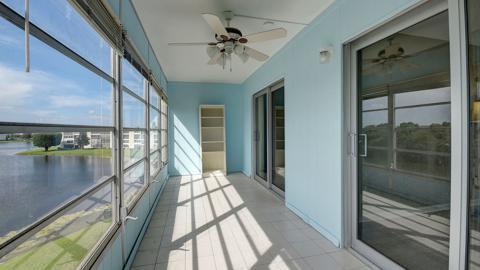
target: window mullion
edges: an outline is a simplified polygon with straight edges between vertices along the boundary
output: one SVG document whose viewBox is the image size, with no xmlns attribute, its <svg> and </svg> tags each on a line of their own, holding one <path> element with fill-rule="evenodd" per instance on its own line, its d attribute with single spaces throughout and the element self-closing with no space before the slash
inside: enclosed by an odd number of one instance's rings
<svg viewBox="0 0 480 270">
<path fill-rule="evenodd" d="M 150 96 L 149 92 L 150 90 L 149 85 L 149 81 L 146 79 L 144 79 L 144 96 L 146 95 L 145 117 L 146 126 L 146 130 L 145 143 L 144 152 L 146 160 L 145 171 L 145 181 L 146 179 L 145 187 L 148 187 L 151 181 L 150 176 L 150 143 L 150 105 L 149 107 L 150 101 Z"/>
</svg>

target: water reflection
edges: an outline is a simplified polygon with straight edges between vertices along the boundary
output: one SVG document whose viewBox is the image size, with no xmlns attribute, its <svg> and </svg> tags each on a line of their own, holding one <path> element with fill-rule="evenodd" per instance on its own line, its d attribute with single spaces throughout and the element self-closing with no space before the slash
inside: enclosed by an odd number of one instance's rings
<svg viewBox="0 0 480 270">
<path fill-rule="evenodd" d="M 111 158 L 107 158 L 95 156 L 24 156 L 14 155 L 18 152 L 32 149 L 31 143 L 0 143 L 0 187 L 0 237 L 11 231 L 16 231 L 30 224 L 67 200 L 79 194 L 104 176 L 110 176 L 112 173 Z"/>
</svg>

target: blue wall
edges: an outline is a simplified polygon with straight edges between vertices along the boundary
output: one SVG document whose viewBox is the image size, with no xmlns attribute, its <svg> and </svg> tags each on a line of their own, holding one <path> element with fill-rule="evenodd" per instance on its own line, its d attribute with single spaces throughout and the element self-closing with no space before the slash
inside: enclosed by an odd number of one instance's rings
<svg viewBox="0 0 480 270">
<path fill-rule="evenodd" d="M 173 175 L 199 173 L 201 168 L 199 139 L 198 106 L 202 104 L 226 104 L 227 142 L 227 166 L 229 171 L 243 171 L 247 174 L 251 174 L 251 99 L 253 94 L 279 79 L 285 79 L 286 171 L 286 204 L 303 218 L 338 246 L 342 239 L 342 125 L 343 121 L 342 106 L 342 46 L 346 40 L 367 30 L 418 2 L 420 0 L 337 0 L 325 11 L 260 68 L 241 85 L 185 83 L 175 82 L 168 84 L 170 114 L 169 131 L 169 173 Z M 333 54 L 329 64 L 319 64 L 319 49 L 327 46 L 333 48 Z M 131 35 L 137 45 L 145 41 L 136 35 Z M 153 53 L 148 49 L 140 51 L 151 59 Z M 160 71 L 161 81 L 166 84 L 166 79 Z M 125 22 L 133 25 L 137 23 L 128 19 Z M 115 3 L 121 0 L 108 0 Z"/>
<path fill-rule="evenodd" d="M 169 82 L 168 90 L 169 104 L 169 175 L 183 175 L 200 174 L 202 166 L 201 159 L 199 120 L 199 106 L 202 104 L 225 104 L 226 143 L 227 157 L 227 168 L 228 172 L 234 172 L 243 170 L 243 155 L 244 151 L 242 126 L 244 114 L 243 93 L 240 85 L 230 84 L 215 84 L 197 83 Z"/>
<path fill-rule="evenodd" d="M 285 199 L 288 206 L 338 246 L 342 238 L 342 125 L 343 121 L 342 108 L 342 48 L 345 41 L 379 23 L 417 2 L 416 0 L 337 0 L 333 4 L 244 82 L 242 86 L 244 94 L 243 159 L 244 172 L 251 173 L 251 118 L 252 94 L 278 80 L 284 78 L 285 82 L 286 190 Z M 333 47 L 333 54 L 329 64 L 319 64 L 319 50 L 324 47 Z"/>
</svg>

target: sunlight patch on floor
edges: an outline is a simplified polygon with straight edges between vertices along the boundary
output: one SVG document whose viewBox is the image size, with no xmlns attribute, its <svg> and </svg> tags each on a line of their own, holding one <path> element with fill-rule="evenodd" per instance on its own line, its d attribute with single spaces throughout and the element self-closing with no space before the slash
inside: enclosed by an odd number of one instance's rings
<svg viewBox="0 0 480 270">
<path fill-rule="evenodd" d="M 284 206 L 282 201 L 257 183 L 240 174 L 224 175 L 219 171 L 202 175 L 174 177 L 168 181 L 134 261 L 132 269 L 168 269 L 193 270 L 204 269 L 213 270 L 236 269 L 318 269 L 318 262 L 324 262 L 329 269 L 345 269 L 334 260 L 336 253 L 345 251 L 334 247 L 331 243 Z M 363 264 L 348 253 L 350 261 L 349 269 L 366 269 Z"/>
</svg>

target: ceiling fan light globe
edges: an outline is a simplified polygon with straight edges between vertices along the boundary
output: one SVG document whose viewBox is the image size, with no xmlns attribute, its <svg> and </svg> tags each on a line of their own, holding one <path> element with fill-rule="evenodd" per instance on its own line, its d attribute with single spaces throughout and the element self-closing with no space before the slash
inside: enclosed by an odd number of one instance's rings
<svg viewBox="0 0 480 270">
<path fill-rule="evenodd" d="M 216 64 L 221 65 L 219 66 L 223 66 L 225 56 L 223 53 L 222 56 L 218 57 L 217 62 L 216 60 Z"/>
<path fill-rule="evenodd" d="M 241 61 L 244 63 L 246 63 L 249 58 L 249 56 L 247 54 L 243 53 L 239 54 L 236 55 L 241 59 Z"/>
<path fill-rule="evenodd" d="M 240 45 L 236 45 L 234 49 L 234 53 L 238 55 L 243 54 L 244 52 L 244 46 Z"/>
<path fill-rule="evenodd" d="M 208 46 L 206 50 L 207 54 L 210 58 L 212 58 L 218 53 L 219 49 L 215 46 Z"/>
</svg>

